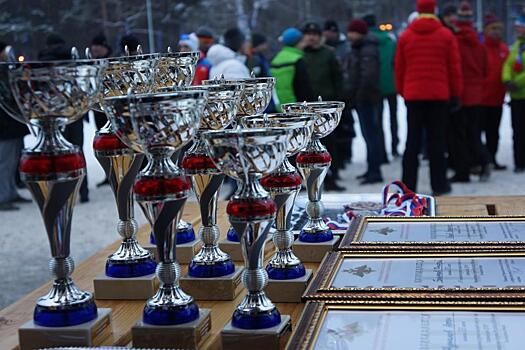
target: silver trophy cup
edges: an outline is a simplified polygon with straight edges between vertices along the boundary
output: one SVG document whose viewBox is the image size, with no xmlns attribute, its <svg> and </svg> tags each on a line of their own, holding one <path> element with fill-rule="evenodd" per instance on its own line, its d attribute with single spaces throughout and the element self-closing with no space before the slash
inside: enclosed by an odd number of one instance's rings
<svg viewBox="0 0 525 350">
<path fill-rule="evenodd" d="M 24 150 L 20 164 L 21 176 L 39 207 L 43 218 L 51 249 L 52 258 L 49 265 L 54 278 L 52 289 L 48 294 L 38 299 L 34 314 L 34 322 L 39 325 L 52 327 L 69 326 L 87 322 L 97 317 L 97 310 L 92 294 L 77 288 L 69 277 L 74 269 L 74 263 L 70 255 L 71 217 L 81 181 L 85 175 L 85 161 L 82 152 L 65 140 L 60 132 L 60 128 L 81 118 L 99 98 L 103 73 L 106 64 L 105 60 L 74 60 L 70 61 L 31 62 L 12 67 L 8 72 L 12 95 L 16 101 L 23 121 L 38 128 L 38 138 L 36 146 L 29 150 Z"/>
<path fill-rule="evenodd" d="M 239 128 L 234 130 L 216 131 L 210 131 L 203 134 L 211 153 L 214 162 L 223 173 L 238 180 L 240 187 L 228 204 L 227 211 L 230 222 L 240 238 L 245 267 L 242 278 L 244 284 L 248 292 L 244 299 L 237 307 L 232 318 L 232 325 L 237 328 L 250 329 L 258 329 L 272 327 L 281 322 L 280 314 L 274 305 L 263 292 L 268 280 L 268 276 L 263 264 L 263 252 L 268 232 L 275 217 L 275 204 L 270 195 L 260 186 L 259 181 L 262 176 L 267 175 L 273 171 L 283 162 L 286 155 L 288 135 L 289 131 L 279 128 L 255 129 L 248 130 Z"/>
<path fill-rule="evenodd" d="M 187 175 L 191 176 L 193 189 L 199 202 L 202 225 L 199 232 L 203 245 L 201 249 L 193 258 L 189 266 L 188 272 L 191 277 L 218 277 L 228 275 L 235 271 L 235 266 L 229 255 L 220 250 L 217 244 L 220 234 L 217 224 L 217 204 L 219 192 L 225 176 L 217 168 L 210 157 L 205 143 L 201 136 L 203 132 L 210 130 L 222 130 L 231 124 L 236 114 L 237 104 L 243 89 L 243 83 L 231 83 L 233 84 L 207 85 L 191 87 L 208 91 L 208 99 L 193 146 L 186 152 L 182 161 L 182 167 Z"/>
<path fill-rule="evenodd" d="M 314 125 L 314 130 L 311 139 L 305 148 L 297 155 L 296 160 L 297 166 L 306 184 L 309 201 L 307 205 L 306 211 L 308 215 L 308 221 L 301 231 L 299 238 L 300 241 L 313 243 L 331 241 L 333 238 L 333 233 L 324 222 L 322 217 L 324 210 L 321 200 L 322 192 L 322 184 L 331 164 L 331 156 L 324 145 L 320 141 L 320 139 L 330 134 L 337 126 L 340 120 L 342 112 L 344 108 L 344 102 L 322 101 L 316 102 L 293 103 L 282 105 L 283 110 L 287 112 L 304 113 L 313 113 L 317 115 Z"/>
<path fill-rule="evenodd" d="M 280 167 L 267 176 L 261 179 L 261 184 L 272 196 L 276 204 L 276 218 L 275 223 L 276 231 L 273 236 L 273 241 L 278 250 L 268 263 L 266 268 L 270 278 L 279 280 L 294 279 L 304 276 L 306 272 L 305 267 L 292 251 L 294 236 L 291 230 L 291 216 L 296 197 L 300 190 L 302 181 L 297 171 L 288 160 L 306 146 L 311 137 L 313 130 L 313 125 L 316 115 L 312 114 L 268 114 L 243 117 L 240 124 L 249 128 L 261 128 L 265 127 L 282 128 L 290 131 L 286 157 Z"/>
<path fill-rule="evenodd" d="M 191 185 L 171 159 L 171 155 L 191 140 L 196 132 L 206 103 L 207 93 L 203 91 L 185 91 L 181 92 L 135 95 L 129 96 L 129 114 L 132 126 L 131 131 L 147 156 L 148 164 L 139 175 L 134 186 L 135 195 L 152 228 L 155 238 L 159 260 L 157 275 L 160 281 L 159 291 L 148 300 L 144 309 L 143 320 L 147 324 L 168 325 L 186 323 L 197 319 L 199 315 L 198 308 L 191 297 L 184 293 L 179 286 L 180 268 L 175 256 L 177 225 Z"/>
</svg>

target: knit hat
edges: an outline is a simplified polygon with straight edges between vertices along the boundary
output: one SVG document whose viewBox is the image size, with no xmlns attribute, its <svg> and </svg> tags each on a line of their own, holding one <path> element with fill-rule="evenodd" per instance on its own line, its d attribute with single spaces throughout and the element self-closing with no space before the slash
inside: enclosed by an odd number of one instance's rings
<svg viewBox="0 0 525 350">
<path fill-rule="evenodd" d="M 326 20 L 323 27 L 324 31 L 339 32 L 339 27 L 336 21 L 332 20 Z"/>
<path fill-rule="evenodd" d="M 455 4 L 448 3 L 440 9 L 440 14 L 442 17 L 446 17 L 455 14 L 453 15 L 457 14 L 458 11 L 457 6 L 453 5 Z"/>
<path fill-rule="evenodd" d="M 305 34 L 316 34 L 321 35 L 322 32 L 319 24 L 314 22 L 308 22 L 303 26 L 302 31 Z"/>
<path fill-rule="evenodd" d="M 473 10 L 469 2 L 467 1 L 463 1 L 460 5 L 457 12 L 457 17 L 458 21 L 472 21 L 473 19 L 473 14 L 474 16 Z"/>
<path fill-rule="evenodd" d="M 199 40 L 196 34 L 194 33 L 190 33 L 192 34 L 181 34 L 179 38 L 179 46 L 185 46 L 189 47 L 191 51 L 197 51 L 199 47 Z"/>
<path fill-rule="evenodd" d="M 196 32 L 197 37 L 200 38 L 204 38 L 213 39 L 213 34 L 212 30 L 206 27 L 199 27 Z"/>
<path fill-rule="evenodd" d="M 279 38 L 279 39 L 284 45 L 289 46 L 294 46 L 302 39 L 303 35 L 301 31 L 296 28 L 288 28 L 283 31 L 283 32 Z"/>
<path fill-rule="evenodd" d="M 239 28 L 231 28 L 224 33 L 223 37 L 224 41 L 224 45 L 226 46 L 235 52 L 239 51 L 245 42 L 245 36 Z"/>
<path fill-rule="evenodd" d="M 416 7 L 417 12 L 420 14 L 434 14 L 436 9 L 436 1 L 434 0 L 417 0 Z"/>
<path fill-rule="evenodd" d="M 501 26 L 502 28 L 503 24 L 502 21 L 500 21 L 496 15 L 491 13 L 489 13 L 485 15 L 483 23 L 484 29 L 487 29 L 494 26 Z"/>
<path fill-rule="evenodd" d="M 366 22 L 362 19 L 354 19 L 349 23 L 347 28 L 347 32 L 356 32 L 360 34 L 365 35 L 368 33 L 368 26 Z"/>
<path fill-rule="evenodd" d="M 368 27 L 375 27 L 377 24 L 377 20 L 375 15 L 373 14 L 368 14 L 363 17 L 363 20 L 367 23 Z"/>
<path fill-rule="evenodd" d="M 251 39 L 251 44 L 253 48 L 254 48 L 267 42 L 267 41 L 266 37 L 262 34 L 258 33 L 253 33 Z"/>
</svg>

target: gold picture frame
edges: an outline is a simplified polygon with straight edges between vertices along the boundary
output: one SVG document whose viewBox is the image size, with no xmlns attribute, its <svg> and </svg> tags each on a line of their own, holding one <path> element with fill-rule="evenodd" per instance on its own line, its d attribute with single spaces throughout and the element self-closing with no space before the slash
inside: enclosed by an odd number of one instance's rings
<svg viewBox="0 0 525 350">
<path fill-rule="evenodd" d="M 513 278 L 514 269 L 521 265 L 525 265 L 525 252 L 504 252 L 498 251 L 479 253 L 453 252 L 441 253 L 431 253 L 422 251 L 384 252 L 371 251 L 367 252 L 330 252 L 324 258 L 316 274 L 303 295 L 303 300 L 384 300 L 388 301 L 403 300 L 440 300 L 444 301 L 475 300 L 525 301 L 525 275 L 525 268 L 515 273 L 519 283 L 514 284 L 506 281 Z M 495 276 L 481 278 L 491 271 L 502 274 Z M 454 285 L 458 279 L 466 286 Z M 347 267 L 341 271 L 346 275 L 339 275 L 341 267 Z M 377 282 L 378 276 L 387 282 Z M 356 283 L 373 283 L 369 285 L 357 285 Z M 499 281 L 496 277 L 500 278 L 502 286 L 498 286 Z M 341 287 L 340 283 L 348 283 Z M 397 271 L 403 272 L 396 276 Z M 408 279 L 414 276 L 413 280 Z"/>
<path fill-rule="evenodd" d="M 487 234 L 487 225 L 481 226 L 486 223 L 499 223 L 499 235 L 503 236 L 508 235 L 509 225 L 517 223 L 523 223 L 525 236 L 525 216 L 480 216 L 476 217 L 446 216 L 444 217 L 360 217 L 353 220 L 336 250 L 345 252 L 362 251 L 417 251 L 440 252 L 453 252 L 465 249 L 476 252 L 505 251 L 509 252 L 525 250 L 525 240 L 489 240 L 483 239 L 477 240 L 458 240 L 454 241 L 445 239 L 422 241 L 391 241 L 385 241 L 375 240 L 363 241 L 363 237 L 370 232 L 366 229 L 373 224 L 380 224 L 385 226 L 380 229 L 373 230 L 381 239 L 381 235 L 386 237 L 393 232 L 397 234 L 393 227 L 398 223 L 406 224 L 403 229 L 407 230 L 410 226 L 414 227 L 426 223 L 445 223 L 448 227 L 441 227 L 449 230 L 435 235 L 449 236 L 455 233 L 451 225 L 456 225 L 460 223 L 480 225 L 478 235 Z M 469 236 L 473 225 L 469 225 L 463 229 L 464 233 L 457 234 Z M 427 235 L 429 229 L 432 230 L 432 226 L 425 226 Z"/>
<path fill-rule="evenodd" d="M 525 304 L 520 302 L 474 302 L 468 301 L 454 302 L 445 304 L 439 301 L 425 302 L 399 301 L 394 304 L 381 301 L 324 301 L 320 302 L 310 301 L 306 305 L 287 346 L 288 350 L 314 350 L 326 348 L 324 345 L 316 346 L 321 337 L 326 337 L 330 335 L 339 337 L 344 341 L 355 335 L 357 326 L 353 323 L 349 323 L 350 327 L 345 327 L 345 334 L 339 334 L 331 329 L 323 329 L 330 311 L 357 312 L 376 313 L 382 315 L 394 312 L 409 312 L 415 314 L 419 313 L 426 316 L 435 313 L 471 313 L 478 315 L 485 313 L 489 315 L 506 315 L 523 316 L 523 322 L 525 322 Z M 409 335 L 417 338 L 417 332 L 410 330 Z M 412 349 L 408 344 L 401 349 Z M 407 343 L 411 341 L 406 338 L 402 340 Z M 356 344 L 353 348 L 363 349 Z M 353 321 L 345 317 L 348 323 Z M 436 328 L 431 330 L 429 325 L 429 330 L 436 332 Z M 403 323 L 403 327 L 407 326 Z"/>
</svg>

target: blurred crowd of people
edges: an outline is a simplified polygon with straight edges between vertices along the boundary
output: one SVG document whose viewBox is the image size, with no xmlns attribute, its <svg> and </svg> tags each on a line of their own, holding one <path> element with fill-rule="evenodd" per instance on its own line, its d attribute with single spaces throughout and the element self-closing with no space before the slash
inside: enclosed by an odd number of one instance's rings
<svg viewBox="0 0 525 350">
<path fill-rule="evenodd" d="M 276 86 L 268 112 L 280 112 L 283 103 L 322 100 L 346 101 L 341 123 L 331 135 L 322 140 L 332 155 L 332 165 L 325 181 L 325 190 L 344 191 L 339 175 L 352 159 L 352 140 L 355 136 L 353 114 L 358 117 L 367 152 L 367 171 L 358 176 L 362 184 L 383 183 L 381 165 L 399 156 L 398 95 L 403 98 L 407 108 L 407 135 L 402 164 L 402 179 L 413 191 L 417 190 L 418 167 L 421 157 L 429 158 L 431 185 L 435 196 L 451 193 L 451 182 L 471 182 L 471 176 L 479 176 L 480 181 L 487 181 L 493 170 L 505 170 L 506 166 L 496 161 L 499 139 L 499 128 L 505 96 L 510 92 L 511 102 L 514 151 L 514 172 L 525 173 L 525 16 L 521 16 L 514 22 L 517 39 L 510 49 L 503 40 L 503 23 L 493 14 L 485 15 L 481 34 L 474 26 L 474 12 L 468 0 L 442 7 L 437 14 L 436 0 L 415 0 L 416 11 L 409 16 L 409 24 L 399 37 L 379 26 L 376 16 L 372 14 L 351 20 L 342 31 L 336 21 L 328 20 L 323 23 L 309 22 L 300 27 L 286 28 L 278 38 L 281 48 L 272 59 L 268 59 L 268 42 L 264 34 L 253 32 L 248 36 L 238 28 L 227 29 L 218 40 L 211 29 L 203 27 L 179 37 L 178 46 L 180 51 L 200 51 L 194 82 L 198 84 L 207 79 L 223 76 L 227 79 L 272 76 L 276 78 Z M 0 120 L 0 210 L 16 210 L 16 202 L 25 200 L 16 193 L 16 168 L 26 128 L 2 114 Z M 90 46 L 94 59 L 127 54 L 133 54 L 140 42 L 132 34 L 121 38 L 119 51 L 114 54 L 104 35 L 96 35 Z M 38 58 L 42 60 L 68 59 L 72 55 L 64 40 L 56 34 L 51 34 Z M 69 141 L 79 146 L 83 145 L 83 120 L 66 127 L 64 134 Z M 382 118 L 389 114 L 391 155 L 387 154 Z M 106 123 L 105 114 L 94 112 L 97 129 Z M 89 201 L 86 179 L 80 191 L 80 201 Z M 454 176 L 447 178 L 448 168 L 454 169 Z M 2 44 L 0 52 L 7 46 Z"/>
</svg>

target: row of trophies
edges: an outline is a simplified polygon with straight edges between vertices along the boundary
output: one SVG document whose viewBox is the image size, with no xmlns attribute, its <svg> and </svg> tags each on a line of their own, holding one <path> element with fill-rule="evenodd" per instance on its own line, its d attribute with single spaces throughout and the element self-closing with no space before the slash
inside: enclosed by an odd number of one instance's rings
<svg viewBox="0 0 525 350">
<path fill-rule="evenodd" d="M 292 280 L 306 276 L 305 267 L 292 251 L 294 239 L 290 222 L 294 202 L 304 179 L 309 200 L 307 208 L 310 220 L 299 236 L 300 241 L 314 243 L 330 241 L 334 237 L 322 220 L 321 187 L 332 158 L 319 140 L 335 130 L 345 103 L 316 101 L 283 105 L 284 114 L 262 114 L 270 102 L 275 78 L 223 79 L 206 80 L 201 86 L 191 86 L 198 57 L 198 52 L 183 53 L 142 54 L 139 47 L 139 55 L 106 59 L 84 59 L 42 62 L 8 62 L 0 64 L 0 105 L 10 116 L 39 130 L 35 147 L 24 151 L 20 163 L 21 175 L 41 211 L 51 248 L 50 267 L 54 280 L 51 292 L 38 299 L 34 312 L 33 326 L 56 329 L 88 323 L 100 317 L 92 294 L 77 288 L 70 277 L 75 265 L 70 254 L 71 217 L 86 165 L 82 152 L 63 138 L 60 128 L 81 118 L 89 109 L 102 110 L 108 118 L 108 124 L 96 134 L 93 144 L 96 157 L 104 169 L 114 194 L 119 218 L 117 229 L 122 241 L 118 250 L 107 258 L 105 275 L 112 279 L 132 279 L 155 274 L 161 285 L 144 307 L 142 325 L 147 326 L 174 326 L 198 322 L 203 316 L 193 298 L 180 288 L 181 268 L 177 261 L 176 245 L 193 239 L 193 228 L 181 220 L 184 205 L 192 188 L 198 200 L 202 224 L 199 230 L 202 247 L 189 263 L 188 276 L 204 281 L 242 273 L 242 282 L 248 292 L 233 314 L 229 328 L 254 331 L 278 327 L 290 319 L 282 316 L 263 291 L 269 280 Z M 227 237 L 240 242 L 245 269 L 236 268 L 230 256 L 218 248 L 217 208 L 219 192 L 225 176 L 236 179 L 238 188 L 226 207 L 231 227 Z M 136 239 L 137 225 L 133 211 L 135 197 L 150 224 L 158 258 L 158 264 L 150 252 L 139 245 Z M 263 261 L 264 246 L 273 223 L 275 227 L 273 238 L 277 251 L 265 268 Z M 192 147 L 184 153 L 179 167 L 172 156 L 192 141 Z M 297 154 L 296 163 L 302 178 L 287 159 Z M 145 157 L 148 165 L 141 167 Z"/>
</svg>

